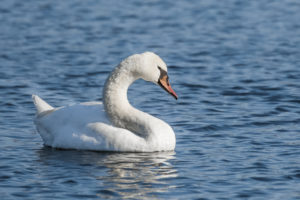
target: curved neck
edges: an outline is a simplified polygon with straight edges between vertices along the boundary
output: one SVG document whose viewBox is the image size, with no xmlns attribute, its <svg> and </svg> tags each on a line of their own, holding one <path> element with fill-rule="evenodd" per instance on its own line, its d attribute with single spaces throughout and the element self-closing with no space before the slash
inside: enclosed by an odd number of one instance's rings
<svg viewBox="0 0 300 200">
<path fill-rule="evenodd" d="M 128 100 L 127 96 L 127 92 L 129 87 L 133 82 L 139 78 L 130 70 L 130 66 L 122 65 L 122 62 L 110 75 L 106 81 L 103 92 L 104 107 L 107 115 L 112 124 L 118 127 L 127 129 L 141 136 L 146 136 L 150 134 L 151 130 L 150 118 L 155 118 L 150 115 L 136 109 L 137 108 L 132 107 Z"/>
</svg>

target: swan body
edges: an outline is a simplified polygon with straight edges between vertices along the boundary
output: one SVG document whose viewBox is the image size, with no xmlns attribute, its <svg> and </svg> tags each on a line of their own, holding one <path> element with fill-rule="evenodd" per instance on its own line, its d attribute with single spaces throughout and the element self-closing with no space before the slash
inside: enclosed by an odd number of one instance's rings
<svg viewBox="0 0 300 200">
<path fill-rule="evenodd" d="M 36 116 L 34 121 L 38 132 L 41 136 L 45 145 L 57 148 L 85 150 L 107 151 L 128 152 L 143 152 L 166 151 L 174 150 L 176 141 L 173 129 L 165 122 L 155 117 L 141 111 L 135 108 L 128 102 L 127 95 L 127 91 L 130 85 L 136 80 L 141 78 L 159 85 L 172 95 L 177 99 L 177 96 L 170 86 L 167 74 L 167 67 L 160 57 L 153 53 L 149 52 L 132 55 L 121 62 L 111 73 L 106 81 L 103 92 L 103 102 L 89 102 L 57 108 L 54 108 L 36 95 L 32 95 L 33 101 L 37 110 Z"/>
</svg>

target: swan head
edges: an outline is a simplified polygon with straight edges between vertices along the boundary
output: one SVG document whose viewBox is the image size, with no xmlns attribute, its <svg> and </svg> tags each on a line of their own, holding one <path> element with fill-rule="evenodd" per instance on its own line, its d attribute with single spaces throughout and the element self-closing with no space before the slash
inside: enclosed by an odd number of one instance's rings
<svg viewBox="0 0 300 200">
<path fill-rule="evenodd" d="M 160 86 L 177 100 L 178 96 L 172 88 L 169 82 L 169 77 L 167 73 L 167 66 L 163 60 L 157 55 L 155 53 L 149 52 L 144 52 L 146 53 L 139 54 L 141 63 L 137 70 L 140 78 L 144 79 L 146 81 L 152 82 Z"/>
</svg>

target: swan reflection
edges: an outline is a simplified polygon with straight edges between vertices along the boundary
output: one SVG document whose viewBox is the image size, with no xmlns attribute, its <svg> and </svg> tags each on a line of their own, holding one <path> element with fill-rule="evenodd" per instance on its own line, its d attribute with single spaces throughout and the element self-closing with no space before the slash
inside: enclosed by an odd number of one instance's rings
<svg viewBox="0 0 300 200">
<path fill-rule="evenodd" d="M 89 193 L 93 193 L 102 198 L 105 198 L 117 196 L 121 198 L 136 198 L 140 199 L 145 198 L 154 197 L 159 193 L 164 193 L 175 187 L 172 183 L 172 179 L 177 177 L 178 175 L 171 162 L 175 159 L 175 152 L 140 153 L 106 153 L 82 151 L 75 151 L 55 150 L 45 147 L 38 152 L 39 154 L 40 160 L 47 168 L 47 177 L 50 169 L 57 173 L 57 166 L 62 166 L 62 172 L 63 174 L 65 169 L 72 176 L 67 179 L 71 178 L 80 183 L 81 177 L 84 173 L 85 178 L 90 178 L 92 183 L 87 183 L 90 188 Z"/>
<path fill-rule="evenodd" d="M 104 159 L 104 162 L 109 171 L 106 176 L 99 176 L 98 179 L 104 181 L 105 186 L 114 190 L 114 192 L 118 192 L 122 197 L 127 198 L 140 198 L 149 194 L 153 195 L 156 193 L 166 192 L 172 186 L 168 184 L 168 179 L 171 178 L 177 177 L 177 172 L 169 162 L 169 160 L 174 159 L 174 152 L 170 153 L 156 153 L 128 154 L 112 154 L 108 156 Z"/>
</svg>

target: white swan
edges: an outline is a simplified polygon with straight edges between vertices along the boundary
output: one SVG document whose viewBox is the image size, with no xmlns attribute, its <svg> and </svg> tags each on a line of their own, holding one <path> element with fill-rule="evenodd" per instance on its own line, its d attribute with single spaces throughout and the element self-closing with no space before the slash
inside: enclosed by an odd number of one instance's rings
<svg viewBox="0 0 300 200">
<path fill-rule="evenodd" d="M 100 102 L 90 102 L 58 108 L 54 108 L 48 104 L 36 95 L 32 95 L 33 100 L 37 110 L 37 113 L 34 121 L 37 129 L 43 140 L 45 145 L 57 148 L 105 151 L 134 152 L 143 152 L 166 151 L 174 150 L 176 141 L 175 135 L 172 129 L 168 124 L 161 120 L 139 110 L 131 106 L 127 98 L 127 91 L 129 86 L 136 80 L 141 78 L 159 85 L 177 99 L 177 95 L 170 86 L 167 73 L 167 67 L 163 60 L 156 54 L 149 52 L 132 55 L 121 62 L 111 73 L 106 81 L 103 93 L 103 104 Z"/>
</svg>

